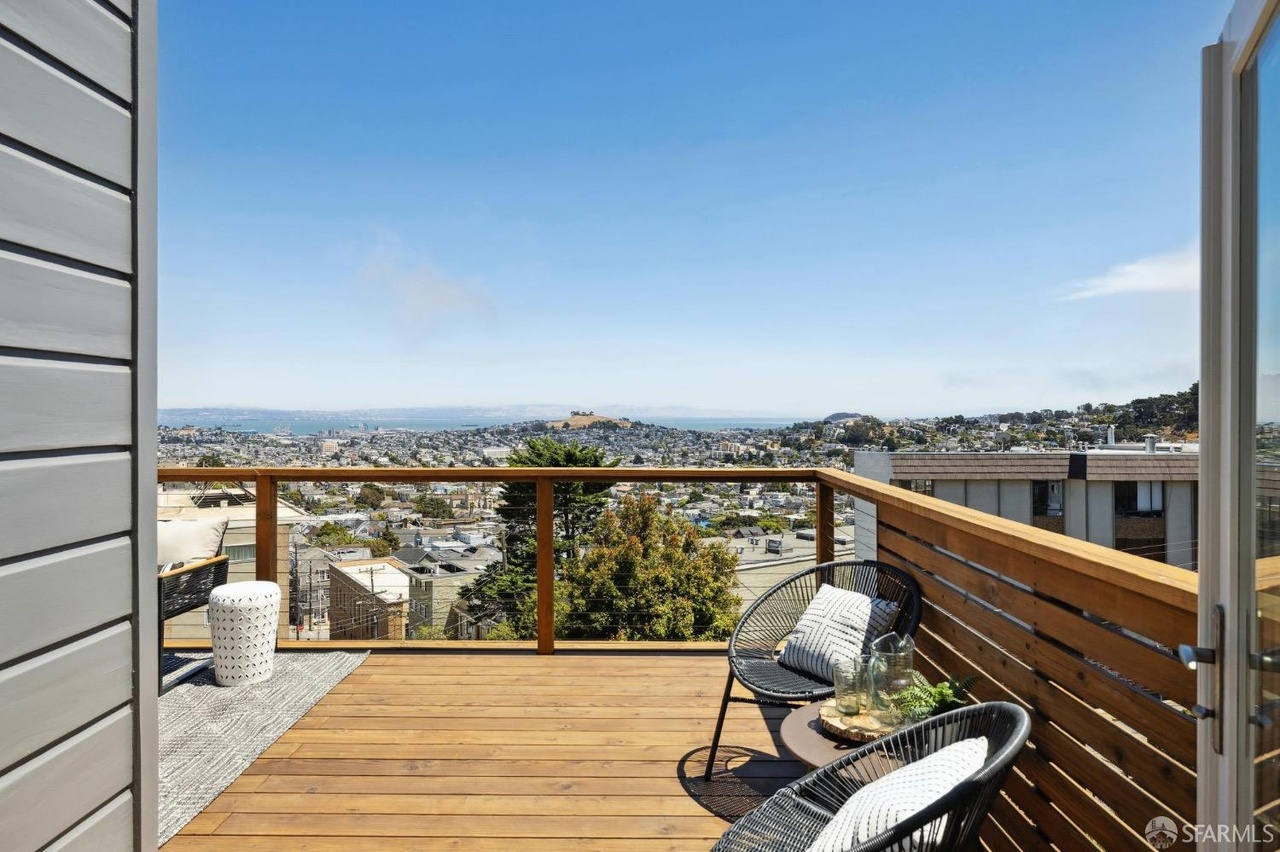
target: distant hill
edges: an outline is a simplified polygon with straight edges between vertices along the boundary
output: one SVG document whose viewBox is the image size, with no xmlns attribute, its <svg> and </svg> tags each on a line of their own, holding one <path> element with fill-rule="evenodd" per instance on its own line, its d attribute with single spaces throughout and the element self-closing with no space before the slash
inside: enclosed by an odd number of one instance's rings
<svg viewBox="0 0 1280 852">
<path fill-rule="evenodd" d="M 586 413 L 574 412 L 568 419 L 553 421 L 546 421 L 546 428 L 556 430 L 572 430 L 603 426 L 615 428 L 628 428 L 632 427 L 632 422 L 625 419 L 617 419 L 592 413 Z"/>
<path fill-rule="evenodd" d="M 1072 411 L 1043 409 L 1024 412 L 1016 411 L 985 415 L 1002 423 L 1037 425 L 1052 420 L 1064 420 L 1077 414 L 1082 415 L 1095 425 L 1116 425 L 1118 439 L 1122 441 L 1140 441 L 1143 434 L 1155 433 L 1169 439 L 1194 440 L 1198 439 L 1198 381 L 1187 390 L 1134 399 L 1126 403 L 1084 403 Z M 875 420 L 864 415 L 838 411 L 822 419 L 828 423 L 856 419 Z M 945 420 L 954 420 L 957 424 L 976 423 L 981 419 L 956 415 Z M 1280 392 L 1280 379 L 1264 376 L 1264 381 L 1270 380 L 1277 391 L 1269 397 L 1275 399 Z M 1280 419 L 1280 410 L 1268 413 Z"/>
<path fill-rule="evenodd" d="M 1092 417 L 1094 424 L 1115 424 L 1118 438 L 1122 441 L 1139 441 L 1145 433 L 1156 433 L 1162 437 L 1189 440 L 1198 440 L 1198 381 L 1184 391 L 1134 399 L 1124 404 L 1084 404 L 1078 408 L 1081 412 Z"/>
</svg>

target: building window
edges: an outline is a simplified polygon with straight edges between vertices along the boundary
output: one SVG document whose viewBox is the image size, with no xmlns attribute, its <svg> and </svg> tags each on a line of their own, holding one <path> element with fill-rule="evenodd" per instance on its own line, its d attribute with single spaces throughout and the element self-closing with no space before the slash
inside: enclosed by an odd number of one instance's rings
<svg viewBox="0 0 1280 852">
<path fill-rule="evenodd" d="M 1032 517 L 1061 517 L 1063 513 L 1062 492 L 1062 481 L 1033 480 L 1031 484 L 1032 490 Z"/>
<path fill-rule="evenodd" d="M 914 479 L 907 482 L 908 488 L 913 492 L 929 496 L 933 496 L 933 480 L 929 479 Z"/>
<path fill-rule="evenodd" d="M 1114 496 L 1115 516 L 1120 517 L 1141 517 L 1156 518 L 1163 517 L 1163 483 L 1150 481 L 1123 481 L 1114 483 Z"/>
<path fill-rule="evenodd" d="M 225 554 L 229 557 L 229 561 L 234 562 L 254 561 L 256 558 L 256 544 L 245 544 L 241 545 L 229 545 L 225 547 Z"/>
</svg>

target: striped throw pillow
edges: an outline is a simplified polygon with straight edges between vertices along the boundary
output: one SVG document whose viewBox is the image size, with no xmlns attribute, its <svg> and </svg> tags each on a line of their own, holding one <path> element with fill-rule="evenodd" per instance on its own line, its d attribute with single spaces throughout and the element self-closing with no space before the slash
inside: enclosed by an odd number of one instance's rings
<svg viewBox="0 0 1280 852">
<path fill-rule="evenodd" d="M 788 638 L 778 660 L 781 664 L 816 676 L 828 682 L 833 682 L 832 668 L 836 661 L 870 653 L 869 648 L 872 641 L 890 630 L 899 608 L 895 603 L 825 584 L 819 589 Z"/>
<path fill-rule="evenodd" d="M 862 788 L 849 798 L 810 846 L 808 852 L 840 852 L 879 835 L 941 798 L 961 782 L 978 771 L 986 760 L 988 744 L 984 736 L 959 741 L 878 779 Z M 946 828 L 946 815 L 906 837 L 901 848 L 907 850 L 927 850 L 936 848 L 934 842 Z"/>
</svg>

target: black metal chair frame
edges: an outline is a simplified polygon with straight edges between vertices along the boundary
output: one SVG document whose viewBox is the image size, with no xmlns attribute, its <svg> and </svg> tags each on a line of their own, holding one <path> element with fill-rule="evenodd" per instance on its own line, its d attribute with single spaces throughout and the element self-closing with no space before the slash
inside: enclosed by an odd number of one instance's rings
<svg viewBox="0 0 1280 852">
<path fill-rule="evenodd" d="M 728 705 L 733 702 L 788 706 L 829 698 L 835 693 L 833 684 L 814 675 L 781 665 L 777 661 L 779 647 L 793 629 L 823 583 L 898 603 L 898 611 L 890 629 L 902 635 L 914 635 L 919 625 L 922 607 L 919 585 L 906 571 L 877 561 L 830 561 L 802 571 L 774 585 L 747 608 L 738 622 L 728 644 L 729 671 L 704 775 L 705 781 L 711 778 Z M 753 693 L 751 698 L 730 695 L 735 679 Z"/>
<path fill-rule="evenodd" d="M 984 735 L 987 739 L 988 755 L 981 768 L 936 801 L 881 834 L 848 848 L 853 852 L 916 849 L 969 849 L 977 847 L 978 831 L 996 795 L 1031 731 L 1029 713 L 1013 703 L 994 702 L 964 707 L 927 720 L 862 747 L 786 786 L 748 815 L 737 821 L 716 844 L 713 850 L 768 850 L 782 852 L 806 850 L 849 797 L 872 781 L 955 742 Z M 945 814 L 945 826 L 936 822 Z"/>
<path fill-rule="evenodd" d="M 186 564 L 179 568 L 158 574 L 158 588 L 160 616 L 157 623 L 158 631 L 158 646 L 160 678 L 163 683 L 164 641 L 164 621 L 208 604 L 211 592 L 214 588 L 227 582 L 229 557 L 225 554 Z"/>
</svg>

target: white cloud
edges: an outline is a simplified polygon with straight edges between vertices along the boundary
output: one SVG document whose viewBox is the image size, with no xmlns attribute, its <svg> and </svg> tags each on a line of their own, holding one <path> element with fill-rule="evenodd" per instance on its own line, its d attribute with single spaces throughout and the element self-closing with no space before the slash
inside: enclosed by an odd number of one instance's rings
<svg viewBox="0 0 1280 852">
<path fill-rule="evenodd" d="M 1114 266 L 1101 276 L 1071 283 L 1059 300 L 1076 300 L 1130 293 L 1192 292 L 1199 289 L 1200 259 L 1198 245 L 1193 244 L 1178 251 L 1144 258 L 1130 263 Z"/>
<path fill-rule="evenodd" d="M 490 319 L 496 314 L 494 303 L 473 283 L 465 283 L 447 275 L 430 262 L 411 258 L 398 236 L 383 234 L 361 269 L 361 279 L 366 283 L 383 289 L 396 299 L 406 318 L 414 322 L 424 322 L 446 317 L 457 318 Z"/>
</svg>

